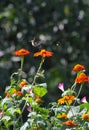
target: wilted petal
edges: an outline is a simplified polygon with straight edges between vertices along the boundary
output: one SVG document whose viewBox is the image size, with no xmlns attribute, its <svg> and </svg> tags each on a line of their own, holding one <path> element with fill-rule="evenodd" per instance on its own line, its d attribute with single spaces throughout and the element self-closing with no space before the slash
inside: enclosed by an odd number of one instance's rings
<svg viewBox="0 0 89 130">
<path fill-rule="evenodd" d="M 81 100 L 82 103 L 87 103 L 86 96 L 84 96 Z"/>
<path fill-rule="evenodd" d="M 60 83 L 58 86 L 58 88 L 62 91 L 64 91 L 64 83 Z"/>
<path fill-rule="evenodd" d="M 28 111 L 31 111 L 31 107 L 29 105 L 27 108 Z"/>
<path fill-rule="evenodd" d="M 4 115 L 4 113 L 1 109 L 0 111 L 0 117 L 3 117 Z"/>
</svg>

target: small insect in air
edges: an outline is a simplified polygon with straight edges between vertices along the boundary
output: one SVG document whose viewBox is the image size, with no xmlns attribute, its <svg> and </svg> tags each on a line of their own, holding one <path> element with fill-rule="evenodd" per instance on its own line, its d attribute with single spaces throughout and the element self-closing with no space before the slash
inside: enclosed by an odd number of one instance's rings
<svg viewBox="0 0 89 130">
<path fill-rule="evenodd" d="M 43 44 L 42 41 L 36 41 L 34 36 L 34 39 L 30 41 L 32 45 L 32 46 L 37 47 L 42 44 Z"/>
<path fill-rule="evenodd" d="M 56 46 L 60 46 L 60 42 L 58 41 L 57 40 Z"/>
<path fill-rule="evenodd" d="M 57 47 L 59 47 L 61 45 L 60 41 L 57 41 L 52 43 Z"/>
</svg>

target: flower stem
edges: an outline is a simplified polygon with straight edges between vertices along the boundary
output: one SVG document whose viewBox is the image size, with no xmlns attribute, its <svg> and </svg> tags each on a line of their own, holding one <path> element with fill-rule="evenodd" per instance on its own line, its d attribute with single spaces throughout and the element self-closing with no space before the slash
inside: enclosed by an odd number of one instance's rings
<svg viewBox="0 0 89 130">
<path fill-rule="evenodd" d="M 71 86 L 71 90 L 74 90 L 76 86 L 76 82 L 73 82 L 75 83 Z"/>
<path fill-rule="evenodd" d="M 74 113 L 69 103 L 67 101 L 65 102 L 68 107 L 68 108 L 71 112 L 74 117 Z"/>
<path fill-rule="evenodd" d="M 21 59 L 21 64 L 18 76 L 18 83 L 19 83 L 21 79 L 21 75 L 23 70 L 24 58 L 24 56 L 22 56 Z"/>
<path fill-rule="evenodd" d="M 79 96 L 82 89 L 83 85 L 84 84 L 81 84 L 80 88 L 76 97 L 76 100 Z M 76 101 L 75 101 L 73 105 L 75 105 Z"/>
<path fill-rule="evenodd" d="M 39 73 L 42 66 L 44 62 L 45 58 L 42 58 L 41 62 L 37 71 L 34 77 L 33 81 L 32 86 L 36 83 L 36 80 L 38 76 L 38 72 Z"/>
<path fill-rule="evenodd" d="M 79 91 L 77 95 L 77 99 L 78 98 L 82 89 L 83 85 L 81 84 Z"/>
<path fill-rule="evenodd" d="M 39 73 L 42 66 L 44 62 L 45 58 L 42 58 L 41 62 L 35 76 L 34 77 L 33 81 L 32 86 L 35 84 L 38 73 Z M 22 114 L 27 104 L 27 100 L 26 100 L 22 109 Z M 22 62 L 21 66 L 21 70 L 22 72 L 23 64 L 23 60 L 21 60 L 21 64 Z M 17 119 L 19 120 L 21 117 L 21 116 Z"/>
</svg>

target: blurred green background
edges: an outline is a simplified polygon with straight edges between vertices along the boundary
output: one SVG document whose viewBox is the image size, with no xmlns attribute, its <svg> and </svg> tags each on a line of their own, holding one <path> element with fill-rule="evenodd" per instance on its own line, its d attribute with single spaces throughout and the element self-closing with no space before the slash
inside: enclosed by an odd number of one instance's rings
<svg viewBox="0 0 89 130">
<path fill-rule="evenodd" d="M 27 49 L 31 51 L 31 54 L 25 58 L 25 63 L 24 70 L 25 72 L 24 77 L 30 82 L 32 82 L 32 78 L 39 64 L 40 60 L 40 58 L 35 58 L 33 57 L 33 53 L 40 50 L 40 49 L 45 48 L 50 51 L 54 53 L 53 57 L 46 59 L 46 60 L 43 66 L 43 69 L 45 69 L 45 78 L 40 81 L 43 82 L 47 82 L 49 92 L 45 98 L 49 101 L 54 101 L 58 99 L 60 97 L 61 93 L 59 89 L 57 87 L 60 82 L 64 82 L 66 88 L 70 87 L 73 83 L 75 76 L 71 71 L 74 65 L 78 63 L 83 64 L 84 64 L 87 69 L 86 72 L 89 76 L 89 0 L 1 0 L 0 3 L 0 95 L 3 95 L 6 85 L 7 87 L 10 83 L 10 75 L 18 69 L 20 64 L 20 59 L 17 57 L 13 56 L 13 51 L 23 48 Z M 30 42 L 35 36 L 36 40 L 40 40 L 44 42 L 44 43 L 37 47 L 33 47 Z M 86 95 L 88 99 L 88 93 L 89 85 L 87 84 L 86 83 L 81 94 L 81 97 L 85 95 Z"/>
</svg>

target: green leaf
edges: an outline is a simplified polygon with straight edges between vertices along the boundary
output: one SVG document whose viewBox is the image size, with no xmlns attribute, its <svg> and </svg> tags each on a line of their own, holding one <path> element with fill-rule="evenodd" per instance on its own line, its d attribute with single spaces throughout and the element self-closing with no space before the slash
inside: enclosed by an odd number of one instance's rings
<svg viewBox="0 0 89 130">
<path fill-rule="evenodd" d="M 3 106 L 3 110 L 6 110 L 7 109 L 7 105 L 5 103 Z"/>
<path fill-rule="evenodd" d="M 19 114 L 21 114 L 21 110 L 18 108 L 17 107 L 16 112 Z"/>
<path fill-rule="evenodd" d="M 25 124 L 19 129 L 22 130 L 27 130 L 28 126 L 29 126 L 28 122 L 23 123 Z"/>
<path fill-rule="evenodd" d="M 34 89 L 34 93 L 40 96 L 41 97 L 42 97 L 47 93 L 47 89 L 42 87 L 37 86 L 37 88 L 35 85 Z"/>
<path fill-rule="evenodd" d="M 80 110 L 85 109 L 85 107 L 88 111 L 89 109 L 89 103 L 84 103 L 80 105 Z"/>
<path fill-rule="evenodd" d="M 14 114 L 16 110 L 12 107 L 11 106 L 8 110 L 8 111 L 12 116 Z"/>
<path fill-rule="evenodd" d="M 44 79 L 44 70 L 39 73 L 37 73 L 37 77 L 43 77 Z"/>
<path fill-rule="evenodd" d="M 12 86 L 7 86 L 5 90 L 6 91 L 8 91 L 11 87 Z"/>
<path fill-rule="evenodd" d="M 71 106 L 71 108 L 68 113 L 68 116 L 69 118 L 72 117 L 74 114 L 77 118 L 77 114 L 78 115 L 80 110 L 79 106 Z"/>
<path fill-rule="evenodd" d="M 2 106 L 6 103 L 10 103 L 10 99 L 6 97 L 2 100 L 1 106 L 2 104 Z"/>
<path fill-rule="evenodd" d="M 4 17 L 2 13 L 0 15 L 0 19 L 2 19 Z"/>
<path fill-rule="evenodd" d="M 42 87 L 47 88 L 47 84 L 46 83 L 45 83 L 38 84 Z"/>
<path fill-rule="evenodd" d="M 72 95 L 72 94 L 76 95 L 76 92 L 70 89 L 69 89 L 65 91 L 64 91 L 62 95 L 63 96 L 68 95 Z"/>
<path fill-rule="evenodd" d="M 11 119 L 10 116 L 5 116 L 1 119 L 4 120 L 9 121 Z"/>
</svg>

